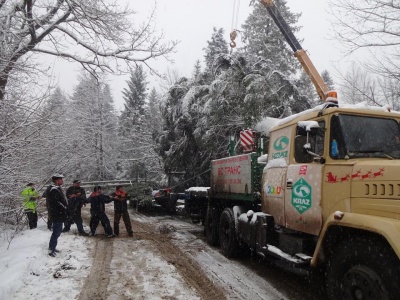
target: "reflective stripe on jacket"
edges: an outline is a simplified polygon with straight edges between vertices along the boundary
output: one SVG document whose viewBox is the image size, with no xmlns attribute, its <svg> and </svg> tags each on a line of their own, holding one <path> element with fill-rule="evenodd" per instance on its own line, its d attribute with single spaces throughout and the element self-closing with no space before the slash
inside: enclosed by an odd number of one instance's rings
<svg viewBox="0 0 400 300">
<path fill-rule="evenodd" d="M 33 187 L 27 186 L 21 193 L 21 195 L 23 199 L 22 202 L 23 208 L 25 212 L 31 212 L 35 213 L 36 211 L 37 204 L 36 199 L 39 195 L 39 193 L 33 189 L 31 188 Z"/>
</svg>

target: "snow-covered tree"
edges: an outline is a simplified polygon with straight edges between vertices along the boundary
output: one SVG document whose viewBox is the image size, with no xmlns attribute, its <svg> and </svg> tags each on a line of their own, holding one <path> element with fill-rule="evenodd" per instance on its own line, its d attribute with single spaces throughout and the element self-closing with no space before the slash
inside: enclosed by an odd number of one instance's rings
<svg viewBox="0 0 400 300">
<path fill-rule="evenodd" d="M 133 70 L 131 70 L 130 78 L 127 82 L 128 87 L 123 89 L 123 97 L 125 101 L 124 106 L 124 110 L 122 111 L 120 119 L 123 130 L 129 130 L 131 126 L 141 124 L 143 118 L 145 113 L 145 102 L 147 95 L 147 83 L 146 74 L 143 70 L 143 67 L 139 65 Z"/>
<path fill-rule="evenodd" d="M 334 82 L 333 79 L 330 74 L 329 71 L 325 70 L 323 72 L 322 70 L 321 76 L 326 85 L 329 91 L 330 90 L 334 90 L 335 88 Z"/>
<path fill-rule="evenodd" d="M 59 87 L 57 87 L 44 104 L 42 110 L 42 120 L 43 127 L 40 131 L 37 141 L 41 146 L 40 152 L 35 156 L 38 159 L 36 168 L 38 173 L 43 180 L 48 180 L 53 173 L 66 171 L 69 159 L 71 158 L 71 153 L 70 140 L 71 132 L 67 125 L 69 121 L 69 114 L 65 112 L 69 111 L 69 100 Z"/>
<path fill-rule="evenodd" d="M 162 127 L 161 126 L 161 122 L 160 101 L 160 97 L 157 92 L 155 88 L 153 88 L 150 93 L 148 97 L 148 111 L 147 113 L 149 117 L 150 131 L 154 134 L 160 131 Z"/>
<path fill-rule="evenodd" d="M 357 60 L 367 66 L 370 73 L 373 72 L 396 81 L 399 81 L 400 62 L 398 48 L 400 44 L 399 25 L 400 27 L 400 8 L 398 1 L 388 0 L 336 0 L 330 2 L 334 19 L 332 28 L 335 30 L 336 36 L 347 48 L 347 54 L 358 53 Z"/>
<path fill-rule="evenodd" d="M 372 73 L 358 65 L 352 63 L 351 67 L 346 74 L 342 76 L 341 80 L 339 97 L 343 102 L 352 104 L 364 102 L 370 105 L 374 105 L 381 106 L 388 105 L 397 110 L 400 108 L 400 89 L 396 79 L 390 78 L 383 78 Z"/>
<path fill-rule="evenodd" d="M 193 73 L 192 77 L 194 81 L 197 81 L 199 78 L 201 74 L 201 65 L 200 60 L 197 60 L 194 67 L 193 72 Z"/>
<path fill-rule="evenodd" d="M 3 208 L 3 211 L 10 209 L 20 208 L 21 204 L 19 194 L 22 188 L 29 182 L 33 181 L 37 183 L 41 181 L 39 168 L 46 161 L 39 161 L 37 156 L 41 153 L 42 149 L 40 142 L 40 131 L 45 125 L 45 121 L 42 117 L 41 108 L 44 98 L 36 96 L 31 92 L 35 90 L 28 78 L 23 77 L 25 84 L 21 85 L 15 84 L 12 78 L 9 85 L 15 87 L 10 90 L 7 96 L 0 101 L 0 204 Z"/>
<path fill-rule="evenodd" d="M 257 1 L 252 4 L 254 8 L 242 27 L 243 29 L 242 35 L 245 45 L 241 50 L 246 56 L 248 63 L 253 64 L 264 62 L 271 71 L 278 70 L 286 75 L 294 73 L 299 68 L 299 64 L 293 56 L 293 53 L 279 29 L 264 6 Z M 296 24 L 300 15 L 292 13 L 288 9 L 286 0 L 276 0 L 275 4 L 293 33 L 299 32 L 299 28 Z"/>
<path fill-rule="evenodd" d="M 126 6 L 117 4 L 117 2 L 105 0 L 101 1 L 93 0 L 82 1 L 72 0 L 40 0 L 36 1 L 28 0 L 22 1 L 2 0 L 0 4 L 0 36 L 2 42 L 0 48 L 0 100 L 4 98 L 5 90 L 11 75 L 16 79 L 20 78 L 20 73 L 28 71 L 33 67 L 37 69 L 34 58 L 37 54 L 50 55 L 70 61 L 79 63 L 87 70 L 94 74 L 98 71 L 117 72 L 125 71 L 123 68 L 113 68 L 111 63 L 119 60 L 129 64 L 134 64 L 167 55 L 175 46 L 175 42 L 169 43 L 164 43 L 161 36 L 156 36 L 152 26 L 154 15 L 151 15 L 146 24 L 138 26 L 133 25 L 130 19 L 134 12 Z"/>
<path fill-rule="evenodd" d="M 69 173 L 75 177 L 91 180 L 101 180 L 115 178 L 117 166 L 117 154 L 116 150 L 119 149 L 117 130 L 117 119 L 114 108 L 110 89 L 108 85 L 101 82 L 91 75 L 84 74 L 80 77 L 79 84 L 75 87 L 68 113 L 70 120 L 68 127 L 72 133 L 69 139 L 69 146 L 72 152 L 72 156 L 69 163 Z"/>
<path fill-rule="evenodd" d="M 208 96 L 208 86 L 203 87 L 194 85 L 193 82 L 185 78 L 181 78 L 175 85 L 170 88 L 168 93 L 164 97 L 162 110 L 163 124 L 163 130 L 158 137 L 158 151 L 164 162 L 164 170 L 166 174 L 173 172 L 184 172 L 181 177 L 181 181 L 186 183 L 175 187 L 175 190 L 183 190 L 186 186 L 206 184 L 199 175 L 208 169 L 209 158 L 204 157 L 204 148 L 202 148 L 202 142 L 205 126 L 201 124 L 205 119 L 204 110 L 206 106 L 205 100 Z"/>
<path fill-rule="evenodd" d="M 220 55 L 224 55 L 228 54 L 228 44 L 224 38 L 224 30 L 221 28 L 218 29 L 214 26 L 213 31 L 211 38 L 207 43 L 207 47 L 204 48 L 205 53 L 204 57 L 207 70 L 206 71 L 212 74 L 215 70 L 215 68 L 214 63 L 218 56 Z"/>
<path fill-rule="evenodd" d="M 146 74 L 140 65 L 134 70 L 132 70 L 130 79 L 127 82 L 128 88 L 125 88 L 123 92 L 125 102 L 123 110 L 119 119 L 119 131 L 122 144 L 120 149 L 121 153 L 119 168 L 121 177 L 134 178 L 144 178 L 150 176 L 159 174 L 160 169 L 159 156 L 154 152 L 153 126 L 156 126 L 155 116 L 150 116 L 150 108 L 147 102 L 147 97 L 148 83 L 146 79 Z M 152 93 L 152 108 L 156 114 L 157 104 L 153 102 L 156 101 L 157 95 Z"/>
<path fill-rule="evenodd" d="M 244 29 L 247 44 L 232 55 L 228 55 L 227 45 L 222 36 L 223 31 L 214 30 L 211 40 L 205 48 L 206 68 L 205 72 L 192 81 L 184 78 L 178 81 L 166 94 L 162 113 L 164 130 L 159 137 L 159 152 L 164 161 L 165 171 L 186 171 L 185 180 L 189 182 L 207 184 L 209 175 L 207 171 L 210 160 L 228 155 L 229 136 L 238 136 L 241 129 L 254 126 L 260 119 L 267 116 L 282 117 L 307 109 L 313 105 L 313 97 L 303 93 L 297 85 L 297 76 L 300 65 L 293 59 L 293 55 L 277 27 L 269 17 L 264 7 L 256 4 L 253 14 L 247 20 Z M 298 16 L 291 14 L 286 7 L 286 1 L 276 1 L 294 31 Z"/>
</svg>

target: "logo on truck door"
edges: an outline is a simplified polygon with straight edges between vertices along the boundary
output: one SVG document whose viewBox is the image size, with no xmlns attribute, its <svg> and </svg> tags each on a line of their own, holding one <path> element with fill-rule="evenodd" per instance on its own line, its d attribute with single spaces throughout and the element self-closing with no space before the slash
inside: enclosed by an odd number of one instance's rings
<svg viewBox="0 0 400 300">
<path fill-rule="evenodd" d="M 274 141 L 273 146 L 276 151 L 281 151 L 287 148 L 287 147 L 289 143 L 289 138 L 285 136 L 281 136 L 283 137 L 280 137 Z"/>
<path fill-rule="evenodd" d="M 301 214 L 308 210 L 311 207 L 312 203 L 311 194 L 312 196 L 312 189 L 310 185 L 302 178 L 292 185 L 292 204 L 297 211 Z"/>
<path fill-rule="evenodd" d="M 284 149 L 286 149 L 288 147 L 289 143 L 289 138 L 285 136 L 282 136 L 278 138 L 273 142 L 273 147 L 276 152 L 272 154 L 273 159 L 282 158 L 288 157 L 288 151 Z"/>
</svg>

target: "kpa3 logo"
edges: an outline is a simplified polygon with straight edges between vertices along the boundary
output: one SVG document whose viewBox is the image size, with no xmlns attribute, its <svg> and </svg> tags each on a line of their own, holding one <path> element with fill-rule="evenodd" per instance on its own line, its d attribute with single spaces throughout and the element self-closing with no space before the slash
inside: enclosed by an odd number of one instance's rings
<svg viewBox="0 0 400 300">
<path fill-rule="evenodd" d="M 283 137 L 280 137 L 274 141 L 273 146 L 274 150 L 278 152 L 273 153 L 272 156 L 274 159 L 279 158 L 287 157 L 288 155 L 288 151 L 284 149 L 286 149 L 288 147 L 289 143 L 289 138 L 285 136 L 281 136 Z"/>
<path fill-rule="evenodd" d="M 311 193 L 312 195 L 312 189 L 310 185 L 302 178 L 301 177 L 292 187 L 292 204 L 299 213 L 302 214 L 310 208 L 312 204 Z"/>
<path fill-rule="evenodd" d="M 280 137 L 281 138 L 276 139 L 273 145 L 274 149 L 277 151 L 282 151 L 288 147 L 289 141 L 288 137 L 284 136 Z"/>
</svg>

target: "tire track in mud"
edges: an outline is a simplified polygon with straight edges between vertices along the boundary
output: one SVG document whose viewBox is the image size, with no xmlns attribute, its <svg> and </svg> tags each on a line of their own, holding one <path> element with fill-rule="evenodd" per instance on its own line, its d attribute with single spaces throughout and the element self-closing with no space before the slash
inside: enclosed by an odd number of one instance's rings
<svg viewBox="0 0 400 300">
<path fill-rule="evenodd" d="M 202 270 L 196 261 L 174 244 L 173 243 L 171 237 L 167 234 L 160 234 L 154 226 L 133 220 L 134 238 L 151 241 L 164 259 L 175 267 L 177 271 L 187 283 L 187 284 L 195 289 L 202 299 L 208 299 L 212 300 L 217 299 L 226 299 L 226 296 L 222 287 L 218 286 L 211 280 L 207 276 Z"/>
<path fill-rule="evenodd" d="M 91 268 L 90 273 L 85 282 L 81 290 L 81 292 L 78 298 L 80 300 L 102 300 L 107 298 L 107 288 L 110 278 L 109 279 L 111 261 L 113 254 L 113 244 L 112 240 L 100 239 L 96 239 L 96 242 L 94 246 L 94 251 L 93 264 Z"/>
<path fill-rule="evenodd" d="M 172 238 L 169 234 L 161 234 L 159 229 L 153 224 L 147 224 L 135 220 L 135 212 L 131 217 L 131 222 L 134 233 L 133 240 L 145 240 L 150 242 L 165 261 L 173 265 L 184 281 L 198 293 L 201 298 L 206 300 L 225 299 L 227 298 L 222 287 L 218 285 L 205 274 L 198 263 L 186 253 L 173 243 Z M 94 246 L 93 263 L 88 277 L 85 282 L 78 299 L 81 300 L 104 300 L 108 298 L 107 289 L 110 279 L 110 267 L 113 254 L 113 239 L 95 237 L 96 242 Z M 120 237 L 126 234 L 125 226 L 120 223 Z M 90 218 L 87 212 L 82 211 L 82 216 L 88 224 Z M 107 210 L 107 214 L 112 222 L 114 216 L 112 210 Z"/>
</svg>

